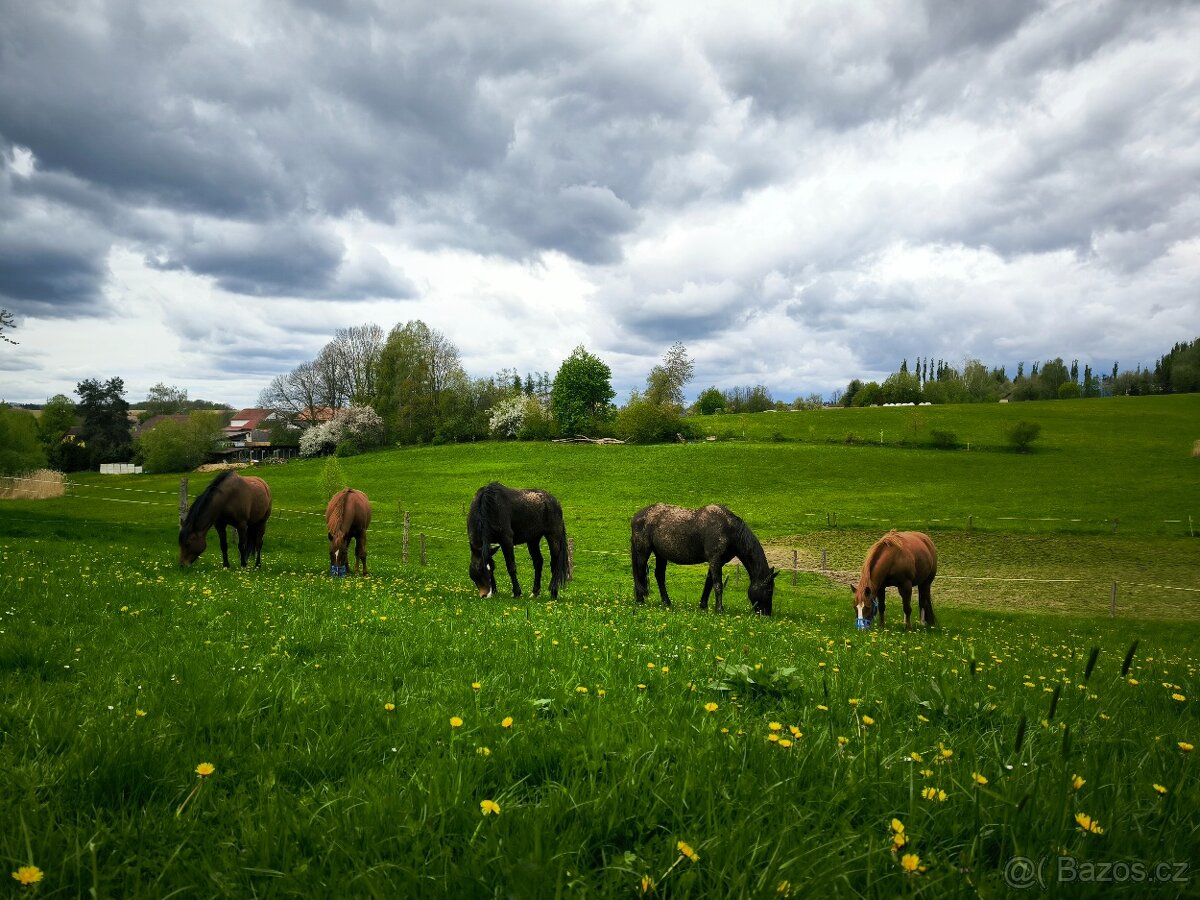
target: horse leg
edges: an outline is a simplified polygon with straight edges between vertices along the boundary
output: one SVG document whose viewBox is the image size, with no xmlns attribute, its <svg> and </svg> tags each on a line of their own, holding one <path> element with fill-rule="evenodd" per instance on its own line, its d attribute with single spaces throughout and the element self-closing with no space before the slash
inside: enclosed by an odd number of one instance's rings
<svg viewBox="0 0 1200 900">
<path fill-rule="evenodd" d="M 644 604 L 648 592 L 648 573 L 649 553 L 642 554 L 635 538 L 631 542 L 631 564 L 635 599 L 637 603 Z"/>
<path fill-rule="evenodd" d="M 512 541 L 501 542 L 501 548 L 504 558 L 507 570 L 511 581 L 514 599 L 522 596 L 521 588 L 518 581 Z"/>
<path fill-rule="evenodd" d="M 248 526 L 241 526 L 236 528 L 238 539 L 238 548 L 241 567 L 246 567 L 250 553 L 252 552 L 250 534 Z"/>
<path fill-rule="evenodd" d="M 918 598 L 921 623 L 927 626 L 931 626 L 935 624 L 935 618 L 932 607 L 931 594 L 931 581 L 918 585 Z"/>
<path fill-rule="evenodd" d="M 557 599 L 558 591 L 563 586 L 557 573 L 565 570 L 566 566 L 561 565 L 561 558 L 565 551 L 564 543 L 553 535 L 547 535 L 547 542 L 549 551 L 551 572 L 550 581 L 550 594 L 553 599 Z"/>
<path fill-rule="evenodd" d="M 885 625 L 886 597 L 886 586 L 879 591 L 874 600 L 876 605 L 879 618 L 879 627 L 882 629 Z"/>
<path fill-rule="evenodd" d="M 715 611 L 718 613 L 723 613 L 723 600 L 724 584 L 721 579 L 722 571 L 721 563 L 710 563 L 708 577 L 712 579 L 715 596 Z"/>
<path fill-rule="evenodd" d="M 361 567 L 361 575 L 367 575 L 367 555 L 366 534 L 365 530 L 359 532 L 355 539 L 356 555 L 356 559 Z"/>
<path fill-rule="evenodd" d="M 707 574 L 699 606 L 700 610 L 705 611 L 708 607 L 708 599 L 713 587 L 713 577 L 710 569 Z"/>
<path fill-rule="evenodd" d="M 253 528 L 250 533 L 251 549 L 255 556 L 255 569 L 261 568 L 261 555 L 265 532 L 265 524 Z"/>
<path fill-rule="evenodd" d="M 655 560 L 655 574 L 663 606 L 668 607 L 671 605 L 666 586 L 667 558 L 656 553 Z"/>
<path fill-rule="evenodd" d="M 897 587 L 903 603 L 906 630 L 911 630 L 911 602 L 912 588 L 911 583 Z"/>
<path fill-rule="evenodd" d="M 540 548 L 540 540 L 531 540 L 528 544 L 529 553 L 534 569 L 534 579 L 532 593 L 534 597 L 540 596 L 542 574 L 544 558 Z"/>
<path fill-rule="evenodd" d="M 224 568 L 230 568 L 228 553 L 228 544 L 226 527 L 222 525 L 217 527 L 217 529 Z"/>
</svg>

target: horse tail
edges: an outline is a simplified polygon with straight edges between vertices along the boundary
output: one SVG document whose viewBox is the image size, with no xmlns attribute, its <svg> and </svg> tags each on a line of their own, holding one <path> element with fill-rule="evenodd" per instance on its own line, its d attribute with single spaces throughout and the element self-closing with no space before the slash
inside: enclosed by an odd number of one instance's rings
<svg viewBox="0 0 1200 900">
<path fill-rule="evenodd" d="M 569 556 L 568 541 L 564 518 L 560 506 L 555 502 L 555 536 L 558 547 L 558 553 L 551 553 L 552 575 L 552 585 L 560 588 L 565 586 L 570 574 L 569 568 L 570 562 Z"/>
<path fill-rule="evenodd" d="M 642 601 L 648 593 L 648 565 L 649 549 L 645 534 L 646 521 L 645 510 L 641 510 L 631 520 L 631 538 L 630 545 L 632 572 L 635 589 L 635 597 Z"/>
</svg>

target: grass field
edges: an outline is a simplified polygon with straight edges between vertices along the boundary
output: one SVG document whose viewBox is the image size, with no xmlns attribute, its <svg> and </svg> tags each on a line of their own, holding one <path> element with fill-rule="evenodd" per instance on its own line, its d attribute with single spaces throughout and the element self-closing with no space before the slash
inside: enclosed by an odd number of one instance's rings
<svg viewBox="0 0 1200 900">
<path fill-rule="evenodd" d="M 49 896 L 679 896 L 1005 896 L 1008 859 L 1031 857 L 1054 895 L 1146 892 L 1129 871 L 1120 883 L 1054 883 L 1059 865 L 1185 863 L 1200 857 L 1200 799 L 1195 766 L 1200 541 L 1188 535 L 1188 515 L 1200 517 L 1199 460 L 1189 457 L 1200 419 L 1200 397 L 923 409 L 927 428 L 952 428 L 972 450 L 939 451 L 888 441 L 888 425 L 914 413 L 904 409 L 762 414 L 713 422 L 719 442 L 654 448 L 500 444 L 399 450 L 341 460 L 350 482 L 373 497 L 370 578 L 328 579 L 321 460 L 264 469 L 276 497 L 261 572 L 221 571 L 215 542 L 191 571 L 176 568 L 177 477 L 82 477 L 62 499 L 0 504 L 0 772 L 0 853 L 12 871 L 32 863 L 45 873 L 33 891 Z M 771 620 L 747 614 L 743 574 L 721 617 L 695 611 L 703 570 L 671 569 L 674 610 L 634 606 L 627 557 L 629 515 L 651 502 L 726 503 L 750 522 L 778 562 L 848 572 L 886 527 L 925 528 L 938 543 L 943 564 L 933 597 L 942 625 L 932 632 L 855 632 L 846 587 L 814 571 L 781 577 Z M 551 489 L 562 501 L 576 549 L 576 577 L 560 599 L 478 600 L 467 580 L 463 506 L 490 479 Z M 1028 456 L 1000 451 L 998 416 L 1040 420 L 1044 434 Z M 1195 893 L 1196 874 L 1177 867 L 1147 874 L 1186 878 L 1156 887 L 1164 897 Z M 880 425 L 885 444 L 844 443 L 846 432 Z M 413 519 L 411 560 L 400 561 L 402 512 Z M 1107 618 L 1112 581 L 1119 582 L 1117 619 Z M 418 534 L 426 534 L 428 566 L 417 564 Z M 521 550 L 517 564 L 527 591 L 533 579 Z M 191 476 L 192 497 L 211 476 Z M 894 851 L 898 823 L 908 843 Z"/>
</svg>

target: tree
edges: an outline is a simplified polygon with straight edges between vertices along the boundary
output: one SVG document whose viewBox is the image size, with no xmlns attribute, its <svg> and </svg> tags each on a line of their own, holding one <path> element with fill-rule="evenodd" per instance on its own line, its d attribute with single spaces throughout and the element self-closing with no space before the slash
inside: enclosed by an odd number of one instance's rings
<svg viewBox="0 0 1200 900">
<path fill-rule="evenodd" d="M 462 368 L 457 347 L 444 335 L 418 319 L 392 329 L 380 354 L 375 396 L 372 404 L 386 424 L 389 433 L 396 439 L 407 443 L 431 441 L 437 434 L 443 412 L 450 412 L 466 398 L 457 395 L 470 388 L 470 382 Z M 444 390 L 455 395 L 446 397 L 446 408 L 442 406 Z"/>
<path fill-rule="evenodd" d="M 714 385 L 701 393 L 696 401 L 695 408 L 696 413 L 703 415 L 711 415 L 719 413 L 723 411 L 725 407 L 725 401 L 723 395 Z"/>
<path fill-rule="evenodd" d="M 15 328 L 15 323 L 13 315 L 8 309 L 0 309 L 0 340 L 13 345 L 18 343 L 7 336 L 3 331 Z"/>
<path fill-rule="evenodd" d="M 563 434 L 574 434 L 589 430 L 610 420 L 612 416 L 611 401 L 615 395 L 611 385 L 611 368 L 579 344 L 561 365 L 554 379 L 551 394 L 551 410 Z"/>
<path fill-rule="evenodd" d="M 617 436 L 628 442 L 642 444 L 668 442 L 676 440 L 676 436 L 688 430 L 681 420 L 676 405 L 651 401 L 649 398 L 639 395 L 635 390 L 624 408 L 620 410 L 616 417 L 615 428 Z"/>
<path fill-rule="evenodd" d="M 38 434 L 37 422 L 32 413 L 24 410 L 14 409 L 5 404 L 0 404 L 0 475 L 14 475 L 44 467 L 47 461 Z"/>
<path fill-rule="evenodd" d="M 848 408 L 854 405 L 854 398 L 863 387 L 863 382 L 859 379 L 855 378 L 850 381 L 845 392 L 841 396 L 841 405 Z"/>
<path fill-rule="evenodd" d="M 169 419 L 161 422 L 151 430 L 143 433 L 138 439 L 138 453 L 147 471 L 157 473 L 190 471 L 206 461 L 216 442 L 221 436 L 221 421 L 218 413 L 211 411 L 191 413 L 185 423 Z"/>
<path fill-rule="evenodd" d="M 186 389 L 182 389 L 159 382 L 149 389 L 146 400 L 143 405 L 143 411 L 139 418 L 143 422 L 155 416 L 180 414 L 186 411 L 188 407 L 188 393 Z"/>
<path fill-rule="evenodd" d="M 1010 444 L 1017 452 L 1028 452 L 1033 441 L 1039 436 L 1041 428 L 1039 423 L 1022 420 L 1014 425 L 1007 433 L 1007 437 Z"/>
<path fill-rule="evenodd" d="M 54 464 L 53 452 L 76 422 L 76 411 L 74 403 L 65 395 L 57 394 L 49 399 L 43 407 L 38 423 L 39 437 L 52 464 Z"/>
<path fill-rule="evenodd" d="M 689 357 L 685 346 L 680 342 L 674 342 L 665 354 L 662 365 L 654 366 L 647 378 L 647 388 L 643 399 L 648 402 L 663 405 L 670 405 L 682 410 L 684 403 L 684 386 L 693 378 L 694 364 Z"/>
<path fill-rule="evenodd" d="M 129 417 L 129 404 L 124 398 L 125 389 L 122 378 L 114 377 L 102 383 L 95 379 L 87 379 L 78 383 L 75 392 L 81 398 L 77 408 L 82 419 L 81 438 L 87 446 L 89 465 L 94 466 L 100 463 L 125 461 L 129 459 L 132 447 L 131 428 Z"/>
<path fill-rule="evenodd" d="M 334 341 L 329 345 L 331 354 L 336 358 L 343 386 L 348 402 L 361 405 L 370 403 L 374 396 L 379 363 L 385 340 L 384 330 L 374 323 L 336 330 Z"/>
<path fill-rule="evenodd" d="M 268 386 L 259 393 L 258 402 L 259 407 L 273 410 L 282 416 L 293 421 L 304 414 L 313 419 L 318 408 L 323 405 L 320 401 L 321 389 L 319 375 L 313 362 L 304 362 L 285 375 L 278 375 L 273 378 Z"/>
</svg>

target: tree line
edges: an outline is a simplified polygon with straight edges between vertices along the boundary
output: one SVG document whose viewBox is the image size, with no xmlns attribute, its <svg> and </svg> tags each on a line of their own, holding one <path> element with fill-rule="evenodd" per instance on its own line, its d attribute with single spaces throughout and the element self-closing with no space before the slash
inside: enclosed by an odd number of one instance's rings
<svg viewBox="0 0 1200 900">
<path fill-rule="evenodd" d="M 1016 374 L 1010 379 L 1004 366 L 988 367 L 977 359 L 968 359 L 960 369 L 941 359 L 918 358 L 911 371 L 906 358 L 897 370 L 881 383 L 853 379 L 834 401 L 843 406 L 864 406 L 891 403 L 960 403 L 1090 398 L 1119 395 L 1139 395 L 1200 392 L 1200 337 L 1189 343 L 1178 343 L 1154 364 L 1153 369 L 1138 367 L 1132 371 L 1122 371 L 1115 361 L 1110 372 L 1098 373 L 1074 359 L 1068 366 L 1061 357 L 1033 364 L 1027 374 L 1024 362 L 1018 363 Z"/>
</svg>

